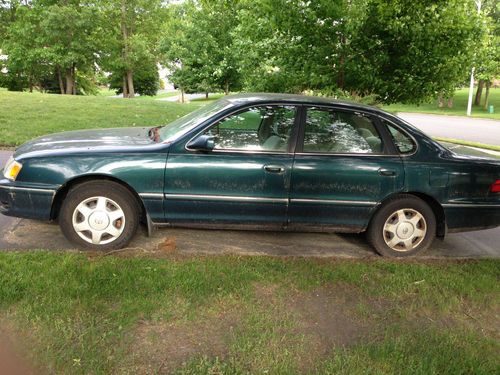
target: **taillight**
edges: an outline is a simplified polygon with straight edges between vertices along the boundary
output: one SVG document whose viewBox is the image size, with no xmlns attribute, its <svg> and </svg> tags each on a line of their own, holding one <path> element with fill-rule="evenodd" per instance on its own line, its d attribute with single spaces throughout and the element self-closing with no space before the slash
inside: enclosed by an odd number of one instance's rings
<svg viewBox="0 0 500 375">
<path fill-rule="evenodd" d="M 491 185 L 490 190 L 492 193 L 500 193 L 500 180 L 497 180 Z"/>
</svg>

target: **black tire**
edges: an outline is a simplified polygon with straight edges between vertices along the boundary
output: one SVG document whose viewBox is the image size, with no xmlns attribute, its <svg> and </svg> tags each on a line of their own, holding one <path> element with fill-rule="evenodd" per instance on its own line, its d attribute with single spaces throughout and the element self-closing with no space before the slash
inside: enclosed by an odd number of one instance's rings
<svg viewBox="0 0 500 375">
<path fill-rule="evenodd" d="M 71 188 L 62 204 L 59 215 L 59 224 L 62 231 L 66 238 L 71 242 L 83 248 L 98 250 L 111 250 L 123 248 L 129 243 L 137 231 L 140 219 L 140 208 L 134 195 L 125 187 L 115 182 L 102 180 L 100 181 L 90 181 L 79 184 Z M 125 224 L 118 229 L 123 231 L 111 242 L 103 244 L 94 244 L 86 241 L 78 234 L 73 225 L 73 215 L 78 205 L 93 197 L 104 197 L 116 203 L 123 212 L 124 220 Z M 83 236 L 88 236 L 88 233 L 83 232 Z"/>
<path fill-rule="evenodd" d="M 378 253 L 383 256 L 392 257 L 410 257 L 423 252 L 431 245 L 436 235 L 436 219 L 434 213 L 427 203 L 417 197 L 407 194 L 402 194 L 389 200 L 383 204 L 374 215 L 371 220 L 367 233 L 368 240 Z M 418 213 L 425 219 L 418 222 L 416 228 L 423 230 L 425 227 L 425 235 L 413 239 L 414 243 L 410 246 L 415 246 L 410 250 L 406 250 L 403 241 L 400 242 L 392 248 L 386 243 L 386 239 L 390 244 L 392 238 L 397 236 L 392 232 L 384 230 L 384 226 L 392 220 L 397 220 L 397 212 L 401 210 L 411 218 L 412 213 Z M 404 234 L 404 231 L 412 233 L 415 227 L 410 227 L 411 229 L 400 227 L 399 220 L 394 226 Z M 399 237 L 394 240 L 398 241 Z"/>
</svg>

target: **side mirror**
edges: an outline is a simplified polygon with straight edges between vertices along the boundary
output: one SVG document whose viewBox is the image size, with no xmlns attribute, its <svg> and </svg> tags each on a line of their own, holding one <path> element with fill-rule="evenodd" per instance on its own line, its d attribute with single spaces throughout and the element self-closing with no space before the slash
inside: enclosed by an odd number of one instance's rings
<svg viewBox="0 0 500 375">
<path fill-rule="evenodd" d="M 215 147 L 214 137 L 209 135 L 202 135 L 198 137 L 197 137 L 187 144 L 187 148 L 191 150 L 202 151 L 212 151 Z"/>
</svg>

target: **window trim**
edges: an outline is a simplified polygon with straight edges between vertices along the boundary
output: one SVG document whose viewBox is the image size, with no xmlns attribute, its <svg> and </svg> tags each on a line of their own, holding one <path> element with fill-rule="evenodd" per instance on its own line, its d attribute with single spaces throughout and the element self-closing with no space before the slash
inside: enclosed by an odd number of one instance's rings
<svg viewBox="0 0 500 375">
<path fill-rule="evenodd" d="M 184 149 L 190 153 L 207 154 L 214 154 L 212 153 L 221 154 L 245 154 L 268 155 L 293 155 L 297 142 L 297 132 L 300 125 L 300 115 L 303 104 L 276 102 L 271 102 L 267 103 L 254 103 L 238 107 L 209 123 L 205 126 L 186 142 L 185 141 Z M 292 131 L 288 140 L 287 146 L 284 151 L 249 150 L 239 149 L 215 149 L 209 152 L 207 152 L 191 149 L 187 145 L 193 140 L 201 135 L 210 128 L 218 123 L 231 116 L 236 115 L 254 107 L 267 107 L 265 106 L 278 107 L 295 107 L 295 118 L 292 127 Z"/>
<path fill-rule="evenodd" d="M 308 104 L 303 107 L 300 126 L 300 132 L 295 154 L 302 156 L 306 156 L 310 155 L 315 156 L 350 156 L 373 157 L 393 157 L 399 154 L 391 154 L 390 150 L 388 150 L 388 146 L 386 138 L 383 131 L 379 126 L 379 122 L 376 116 L 371 113 L 359 109 L 341 108 L 335 106 L 321 105 L 316 105 Z M 352 114 L 358 113 L 362 114 L 370 119 L 384 144 L 383 151 L 380 153 L 345 153 L 335 152 L 337 153 L 329 152 L 306 152 L 302 149 L 304 148 L 305 131 L 307 116 L 307 111 L 313 108 L 319 108 L 333 111 L 346 112 Z M 394 146 L 391 139 L 390 145 Z"/>
</svg>

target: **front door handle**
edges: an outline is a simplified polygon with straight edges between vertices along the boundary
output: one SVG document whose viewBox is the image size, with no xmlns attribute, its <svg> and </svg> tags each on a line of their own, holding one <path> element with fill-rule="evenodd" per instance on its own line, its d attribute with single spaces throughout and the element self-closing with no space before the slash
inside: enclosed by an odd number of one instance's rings
<svg viewBox="0 0 500 375">
<path fill-rule="evenodd" d="M 265 165 L 264 168 L 265 171 L 271 173 L 283 173 L 285 170 L 286 169 L 282 166 L 278 165 Z"/>
<path fill-rule="evenodd" d="M 390 169 L 380 168 L 378 171 L 378 173 L 382 176 L 394 176 L 396 175 L 396 171 Z"/>
</svg>

